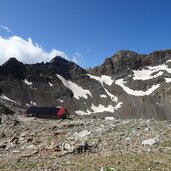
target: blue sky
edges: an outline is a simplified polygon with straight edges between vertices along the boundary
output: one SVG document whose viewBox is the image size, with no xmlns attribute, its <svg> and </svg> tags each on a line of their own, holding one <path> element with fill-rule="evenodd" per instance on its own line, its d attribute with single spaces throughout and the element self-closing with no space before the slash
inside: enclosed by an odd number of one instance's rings
<svg viewBox="0 0 171 171">
<path fill-rule="evenodd" d="M 67 59 L 75 59 L 83 67 L 93 67 L 102 63 L 106 57 L 110 57 L 119 50 L 123 50 L 125 49 L 135 51 L 139 53 L 149 53 L 155 50 L 166 49 L 171 48 L 171 0 L 0 0 L 0 35 L 3 42 L 4 40 L 8 41 L 14 35 L 27 41 L 30 37 L 33 44 L 37 43 L 39 47 L 43 49 L 46 55 L 51 54 L 52 56 L 51 50 L 55 49 L 67 56 Z M 20 55 L 25 53 L 13 53 L 17 51 L 13 51 L 10 53 L 6 52 L 5 55 Z M 4 52 L 0 53 L 0 58 L 3 58 Z M 5 42 L 0 46 L 0 51 L 2 46 L 6 47 Z M 25 55 L 25 59 L 30 57 L 29 55 Z M 42 58 L 36 60 L 41 62 Z M 11 44 L 8 47 L 10 51 Z M 9 30 L 5 29 L 7 26 Z M 34 56 L 34 51 L 32 55 Z"/>
</svg>

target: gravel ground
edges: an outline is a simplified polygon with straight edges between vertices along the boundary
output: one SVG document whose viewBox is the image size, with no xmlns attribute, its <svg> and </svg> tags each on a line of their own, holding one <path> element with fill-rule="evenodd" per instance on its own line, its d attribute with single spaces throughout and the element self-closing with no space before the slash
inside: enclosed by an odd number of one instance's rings
<svg viewBox="0 0 171 171">
<path fill-rule="evenodd" d="M 46 120 L 34 118 L 18 117 L 20 116 L 3 116 L 0 126 L 0 170 L 40 171 L 51 171 L 55 170 L 62 171 L 112 171 L 110 170 L 119 171 L 144 171 L 148 170 L 171 171 L 171 121 L 139 120 L 116 120 L 112 118 L 100 119 L 83 119 L 77 118 L 65 120 Z"/>
</svg>

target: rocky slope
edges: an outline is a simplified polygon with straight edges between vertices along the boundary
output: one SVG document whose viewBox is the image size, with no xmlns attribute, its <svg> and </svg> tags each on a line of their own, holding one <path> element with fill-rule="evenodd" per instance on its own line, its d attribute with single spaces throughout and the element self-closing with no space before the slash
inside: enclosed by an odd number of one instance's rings
<svg viewBox="0 0 171 171">
<path fill-rule="evenodd" d="M 86 119 L 62 120 L 47 120 L 32 118 L 26 118 L 18 115 L 8 116 L 3 116 L 3 121 L 0 125 L 0 170 L 13 171 L 13 170 L 24 171 L 72 171 L 126 171 L 134 171 L 138 170 L 145 171 L 149 170 L 156 171 L 166 171 L 171 169 L 171 142 L 170 138 L 171 134 L 171 121 L 141 120 L 115 120 L 111 118 L 101 119 Z"/>
<path fill-rule="evenodd" d="M 75 115 L 94 117 L 104 117 L 109 116 L 117 119 L 121 118 L 122 119 L 138 118 L 147 119 L 154 118 L 160 120 L 171 119 L 171 90 L 170 86 L 171 78 L 171 50 L 167 50 L 165 51 L 157 51 L 147 55 L 143 55 L 129 51 L 120 51 L 113 56 L 105 60 L 103 64 L 90 70 L 85 70 L 74 63 L 66 60 L 58 56 L 48 63 L 41 63 L 29 65 L 21 63 L 14 58 L 12 58 L 5 63 L 0 67 L 0 103 L 10 108 L 14 106 L 18 109 L 16 112 L 21 113 L 20 107 L 24 107 L 32 105 L 43 106 L 65 106 L 71 115 L 77 114 Z"/>
</svg>

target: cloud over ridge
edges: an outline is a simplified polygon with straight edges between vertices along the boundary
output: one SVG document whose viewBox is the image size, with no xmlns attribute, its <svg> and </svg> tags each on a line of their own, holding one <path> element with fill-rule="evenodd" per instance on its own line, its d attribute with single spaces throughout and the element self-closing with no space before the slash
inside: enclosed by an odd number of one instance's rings
<svg viewBox="0 0 171 171">
<path fill-rule="evenodd" d="M 11 32 L 12 31 L 9 27 L 1 25 L 0 24 L 0 28 L 6 31 L 7 32 Z"/>
<path fill-rule="evenodd" d="M 20 61 L 24 63 L 32 64 L 38 62 L 43 62 L 41 61 L 48 62 L 55 56 L 60 56 L 68 60 L 71 60 L 78 63 L 78 59 L 75 61 L 71 59 L 63 52 L 59 50 L 55 49 L 53 49 L 49 51 L 47 51 L 44 49 L 38 44 L 33 42 L 31 38 L 28 38 L 28 40 L 26 40 L 18 36 L 12 36 L 8 38 L 4 38 L 0 36 L 0 65 L 7 61 L 10 57 L 14 57 Z"/>
</svg>

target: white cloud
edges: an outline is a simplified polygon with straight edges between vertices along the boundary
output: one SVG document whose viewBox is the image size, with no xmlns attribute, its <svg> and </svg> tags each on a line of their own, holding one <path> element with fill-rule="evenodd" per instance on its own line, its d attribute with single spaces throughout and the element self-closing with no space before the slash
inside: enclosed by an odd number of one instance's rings
<svg viewBox="0 0 171 171">
<path fill-rule="evenodd" d="M 13 30 L 9 29 L 9 27 L 1 25 L 0 24 L 0 28 L 6 31 L 7 32 L 11 32 Z"/>
<path fill-rule="evenodd" d="M 74 63 L 79 64 L 83 63 L 82 62 L 83 57 L 82 56 L 79 52 L 77 52 L 72 55 L 72 59 L 71 59 Z"/>
<path fill-rule="evenodd" d="M 52 58 L 56 56 L 60 56 L 68 60 L 72 60 L 72 59 L 68 59 L 70 58 L 63 52 L 59 50 L 53 49 L 49 51 L 47 51 L 44 49 L 38 44 L 33 42 L 31 38 L 28 38 L 28 40 L 24 40 L 23 38 L 16 36 L 12 36 L 8 38 L 7 39 L 0 36 L 0 64 L 1 64 L 7 61 L 10 57 L 14 57 L 18 59 L 20 61 L 24 63 L 28 63 L 28 64 L 32 63 L 41 62 L 49 62 Z M 79 55 L 78 54 L 73 57 L 73 60 L 73 61 L 78 62 Z"/>
</svg>

